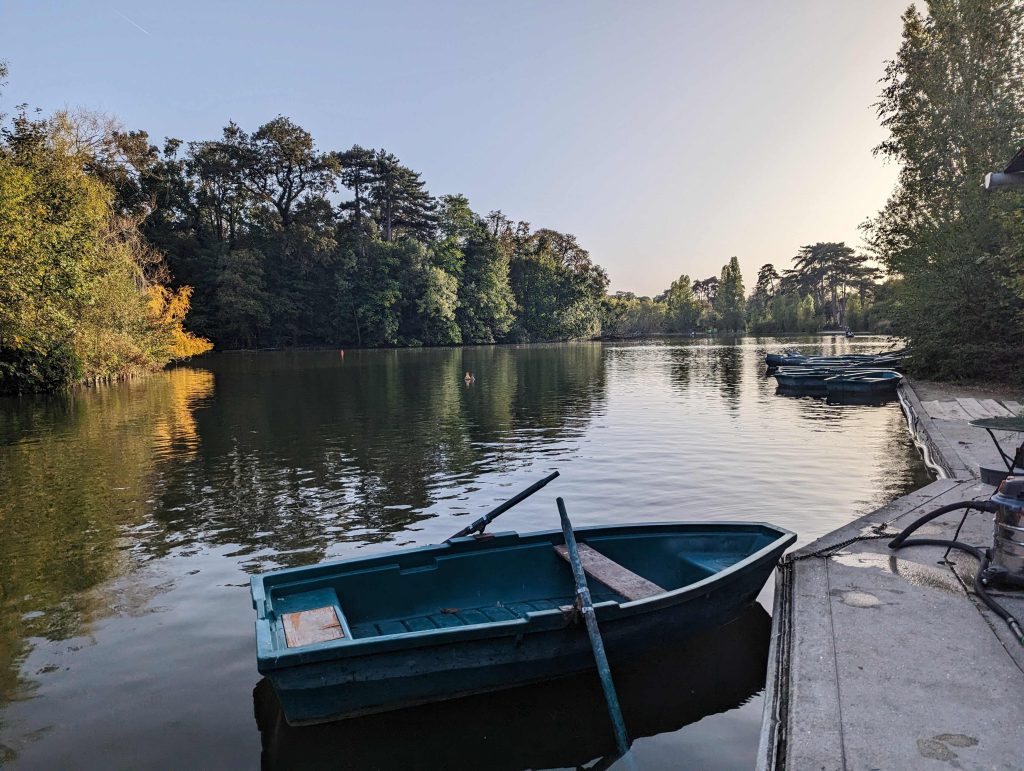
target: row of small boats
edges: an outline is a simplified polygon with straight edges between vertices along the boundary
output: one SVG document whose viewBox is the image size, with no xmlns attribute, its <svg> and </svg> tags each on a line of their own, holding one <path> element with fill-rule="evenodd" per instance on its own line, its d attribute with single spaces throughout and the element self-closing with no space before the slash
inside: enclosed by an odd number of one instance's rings
<svg viewBox="0 0 1024 771">
<path fill-rule="evenodd" d="M 781 354 L 768 354 L 765 359 L 769 367 L 769 374 L 775 377 L 780 389 L 805 393 L 826 393 L 831 396 L 876 396 L 894 393 L 903 377 L 896 369 L 903 365 L 910 350 L 904 349 L 899 351 L 871 354 L 848 354 L 837 356 L 807 356 L 791 351 Z"/>
<path fill-rule="evenodd" d="M 770 369 L 793 366 L 821 366 L 886 369 L 899 369 L 910 355 L 910 348 L 904 348 L 899 350 L 869 354 L 847 354 L 827 356 L 813 356 L 800 353 L 794 349 L 787 350 L 780 354 L 770 353 L 766 355 L 766 363 Z"/>
</svg>

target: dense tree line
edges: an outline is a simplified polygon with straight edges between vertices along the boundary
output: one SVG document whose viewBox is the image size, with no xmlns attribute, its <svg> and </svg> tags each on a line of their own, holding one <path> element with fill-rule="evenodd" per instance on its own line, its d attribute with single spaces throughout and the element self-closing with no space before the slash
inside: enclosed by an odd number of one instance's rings
<svg viewBox="0 0 1024 771">
<path fill-rule="evenodd" d="M 301 345 L 409 346 L 572 339 L 599 333 L 600 305 L 608 280 L 572 236 L 511 221 L 500 212 L 478 216 L 463 195 L 431 196 L 420 176 L 389 152 L 356 146 L 344 151 L 320 152 L 307 130 L 280 116 L 250 134 L 231 122 L 217 139 L 188 142 L 168 140 L 160 151 L 150 146 L 136 162 L 129 197 L 156 203 L 141 225 L 148 240 L 164 253 L 175 281 L 195 288 L 192 326 L 223 348 Z"/>
<path fill-rule="evenodd" d="M 161 367 L 171 360 L 207 351 L 209 343 L 186 332 L 181 324 L 189 310 L 191 290 L 186 285 L 172 290 L 163 261 L 139 233 L 137 218 L 120 203 L 116 188 L 121 175 L 115 131 L 109 123 L 87 115 L 61 112 L 46 120 L 34 119 L 22 108 L 0 131 L 0 393 L 59 388 L 80 380 L 94 381 L 144 372 Z M 0 63 L 0 85 L 7 69 Z"/>
<path fill-rule="evenodd" d="M 604 326 L 606 335 L 612 337 L 636 337 L 651 334 L 676 333 L 689 333 L 697 331 L 721 330 L 741 334 L 745 328 L 745 298 L 743 281 L 737 257 L 733 257 L 722 269 L 721 275 L 693 281 L 684 273 L 672 285 L 654 298 L 640 297 L 630 292 L 618 292 L 606 298 L 604 313 Z"/>
<path fill-rule="evenodd" d="M 779 273 L 774 264 L 765 264 L 760 268 L 754 288 L 747 302 L 747 317 L 750 330 L 756 333 L 776 333 L 813 332 L 825 329 L 884 332 L 889 331 L 886 306 L 878 302 L 886 293 L 879 281 L 882 271 L 870 264 L 867 255 L 857 253 L 843 242 L 819 242 L 801 247 L 792 261 L 794 266 Z"/>
<path fill-rule="evenodd" d="M 332 345 L 407 346 L 554 340 L 708 330 L 765 333 L 811 332 L 825 328 L 891 332 L 910 338 L 919 372 L 939 377 L 990 375 L 1024 378 L 1024 193 L 986 193 L 979 184 L 985 172 L 1001 168 L 1024 140 L 1024 0 L 928 0 L 924 13 L 912 7 L 903 14 L 903 45 L 885 70 L 878 114 L 890 136 L 875 150 L 901 167 L 896 191 L 865 228 L 871 259 L 836 241 L 800 247 L 789 270 L 762 265 L 749 298 L 735 257 L 715 277 L 693 280 L 684 275 L 654 299 L 622 292 L 606 297 L 607 277 L 571 235 L 512 221 L 498 210 L 481 217 L 462 195 L 431 196 L 421 176 L 384 149 L 320 150 L 307 130 L 280 116 L 250 132 L 230 122 L 217 138 L 152 144 L 145 131 L 126 132 L 102 117 L 64 112 L 39 120 L 22 111 L 4 125 L 0 143 L 0 390 L 26 390 L 144 371 L 208 348 L 207 338 L 223 348 Z"/>
<path fill-rule="evenodd" d="M 867 256 L 857 254 L 843 243 L 818 243 L 801 248 L 793 260 L 794 267 L 780 274 L 772 263 L 762 266 L 751 294 L 746 297 L 740 267 L 735 256 L 724 266 L 720 275 L 693 281 L 683 274 L 669 289 L 653 298 L 620 291 L 607 299 L 604 326 L 608 336 L 634 337 L 652 334 L 706 332 L 740 333 L 748 331 L 758 334 L 813 332 L 838 328 L 860 331 L 890 331 L 886 299 L 891 293 L 889 284 L 879 284 L 880 270 L 869 265 Z"/>
<path fill-rule="evenodd" d="M 286 117 L 277 117 L 250 133 L 230 122 L 218 138 L 186 142 L 169 138 L 158 149 L 144 131 L 124 131 L 114 120 L 87 113 L 61 112 L 47 119 L 34 119 L 23 109 L 4 125 L 0 146 L 0 391 L 38 390 L 146 371 L 210 348 L 210 340 L 221 348 L 341 345 L 373 347 L 564 340 L 598 335 L 608 278 L 571 235 L 512 221 L 498 210 L 480 217 L 462 195 L 431 196 L 421 176 L 388 151 L 357 146 L 341 151 L 320 151 L 309 133 Z"/>
<path fill-rule="evenodd" d="M 904 13 L 902 46 L 886 68 L 877 112 L 889 135 L 875 152 L 900 164 L 898 183 L 887 204 L 865 229 L 872 248 L 895 278 L 891 308 L 896 329 L 911 340 L 917 371 L 936 377 L 1024 377 L 1024 196 L 1019 192 L 988 193 L 981 187 L 984 173 L 1002 169 L 1024 141 L 1024 3 L 1019 0 L 928 0 L 923 13 L 912 6 Z"/>
</svg>

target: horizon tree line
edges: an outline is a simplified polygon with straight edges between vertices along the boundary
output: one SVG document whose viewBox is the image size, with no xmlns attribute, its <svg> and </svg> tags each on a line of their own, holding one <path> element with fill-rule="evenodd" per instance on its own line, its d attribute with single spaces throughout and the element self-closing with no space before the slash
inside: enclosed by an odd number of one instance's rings
<svg viewBox="0 0 1024 771">
<path fill-rule="evenodd" d="M 745 296 L 743 277 L 736 257 L 731 258 L 719 275 L 691 281 L 685 273 L 666 290 L 653 298 L 638 296 L 630 292 L 617 292 L 607 299 L 605 326 L 607 335 L 629 337 L 655 333 L 685 333 L 711 330 L 736 333 L 814 332 L 824 328 L 887 331 L 885 315 L 877 313 L 876 301 L 886 294 L 880 270 L 868 264 L 869 258 L 840 242 L 820 242 L 799 248 L 793 259 L 793 268 L 780 272 L 771 263 L 761 266 L 751 295 Z"/>
<path fill-rule="evenodd" d="M 571 235 L 510 220 L 500 210 L 479 216 L 462 194 L 431 196 L 420 174 L 403 164 L 392 152 L 355 146 L 343 151 L 321 152 L 308 132 L 281 115 L 250 133 L 230 122 L 218 139 L 185 143 L 167 139 L 161 152 L 151 145 L 137 166 L 135 197 L 157 202 L 141 226 L 148 239 L 165 254 L 174 281 L 194 287 L 193 327 L 221 347 L 315 346 L 320 345 L 404 346 L 556 340 L 597 335 L 607 277 Z"/>
<path fill-rule="evenodd" d="M 607 276 L 572 235 L 511 220 L 500 211 L 476 214 L 463 194 L 431 196 L 421 175 L 384 149 L 319 150 L 309 132 L 281 115 L 250 132 L 230 121 L 217 138 L 189 141 L 167 138 L 158 149 L 145 131 L 126 131 L 111 117 L 85 111 L 62 111 L 37 119 L 23 105 L 10 121 L 0 112 L 0 311 L 0 393 L 58 389 L 83 380 L 115 379 L 153 370 L 211 348 L 302 346 L 407 346 L 562 340 L 596 337 L 600 332 Z M 0 61 L 0 87 L 8 70 Z"/>
</svg>

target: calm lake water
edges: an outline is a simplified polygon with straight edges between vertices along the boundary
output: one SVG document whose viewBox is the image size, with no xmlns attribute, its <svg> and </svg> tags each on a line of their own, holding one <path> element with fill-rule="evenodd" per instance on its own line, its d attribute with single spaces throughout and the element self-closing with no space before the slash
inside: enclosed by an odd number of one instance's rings
<svg viewBox="0 0 1024 771">
<path fill-rule="evenodd" d="M 888 344 L 882 339 L 746 339 L 735 341 L 658 340 L 653 342 L 387 351 L 236 353 L 211 356 L 145 380 L 62 396 L 0 400 L 0 762 L 15 768 L 292 768 L 571 767 L 591 762 L 613 747 L 594 676 L 323 727 L 288 730 L 256 668 L 248 576 L 255 571 L 443 540 L 491 507 L 556 468 L 562 477 L 496 522 L 492 531 L 558 528 L 554 496 L 563 495 L 575 525 L 664 519 L 769 520 L 810 540 L 929 481 L 896 402 L 880 407 L 830 405 L 819 399 L 779 396 L 763 365 L 764 352 L 795 344 L 814 352 L 871 351 Z M 757 605 L 734 624 L 616 673 L 640 768 L 747 768 L 753 764 L 759 730 L 769 618 Z M 469 387 L 461 379 L 468 369 L 477 377 Z"/>
</svg>

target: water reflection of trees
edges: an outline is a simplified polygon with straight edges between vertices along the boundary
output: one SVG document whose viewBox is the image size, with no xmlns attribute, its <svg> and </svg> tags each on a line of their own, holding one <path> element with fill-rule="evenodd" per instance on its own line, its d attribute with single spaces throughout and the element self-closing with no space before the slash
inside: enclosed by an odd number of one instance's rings
<svg viewBox="0 0 1024 771">
<path fill-rule="evenodd" d="M 230 547 L 250 565 L 305 563 L 319 559 L 338 540 L 380 541 L 426 517 L 437 501 L 466 494 L 480 474 L 513 470 L 560 443 L 580 435 L 605 391 L 602 351 L 598 344 L 367 352 L 222 356 L 212 359 L 210 369 L 179 368 L 149 379 L 57 397 L 9 399 L 0 403 L 0 655 L 0 706 L 32 690 L 33 682 L 18 677 L 31 638 L 62 640 L 83 634 L 91 621 L 114 612 L 97 587 L 132 570 L 137 561 L 216 545 Z M 466 387 L 462 375 L 473 370 L 477 382 Z"/>
<path fill-rule="evenodd" d="M 692 382 L 699 384 L 702 388 L 718 390 L 725 403 L 732 408 L 738 407 L 742 385 L 743 363 L 743 350 L 739 345 L 721 344 L 708 345 L 702 342 L 672 348 L 668 353 L 669 376 L 673 391 L 688 398 L 693 395 Z"/>
<path fill-rule="evenodd" d="M 693 346 L 679 346 L 667 350 L 670 382 L 673 388 L 677 393 L 685 396 L 689 394 L 692 362 L 695 357 Z"/>
<path fill-rule="evenodd" d="M 164 529 L 144 546 L 158 554 L 192 540 L 234 544 L 254 555 L 252 565 L 307 563 L 320 558 L 331 544 L 345 539 L 369 542 L 387 539 L 430 514 L 428 509 L 439 501 L 464 495 L 481 474 L 513 470 L 558 444 L 581 434 L 605 388 L 602 352 L 598 344 L 391 351 L 219 357 L 212 362 L 218 385 L 214 409 L 197 411 L 196 420 L 202 441 L 194 462 L 174 465 L 155 514 Z M 477 381 L 468 387 L 462 380 L 465 371 L 473 371 Z"/>
<path fill-rule="evenodd" d="M 742 377 L 742 350 L 735 342 L 731 345 L 723 345 L 713 350 L 711 361 L 711 368 L 720 391 L 726 404 L 733 409 L 737 408 L 739 403 Z"/>
<path fill-rule="evenodd" d="M 123 533 L 144 523 L 159 482 L 157 459 L 162 451 L 186 456 L 197 441 L 192 414 L 196 403 L 213 391 L 213 375 L 204 371 L 178 370 L 153 379 L 50 397 L 25 397 L 0 401 L 0 532 L 0 679 L 0 705 L 31 689 L 32 683 L 19 681 L 18 670 L 30 639 L 63 640 L 80 634 L 90 620 L 110 612 L 103 600 L 87 590 L 130 569 L 131 555 L 120 547 Z"/>
<path fill-rule="evenodd" d="M 934 477 L 921 460 L 921 456 L 906 425 L 905 419 L 901 410 L 890 410 L 885 435 L 885 448 L 879 455 L 879 462 L 874 472 L 875 481 L 870 488 L 875 491 L 875 496 L 863 510 L 868 511 L 923 487 L 933 481 Z"/>
</svg>

